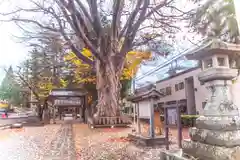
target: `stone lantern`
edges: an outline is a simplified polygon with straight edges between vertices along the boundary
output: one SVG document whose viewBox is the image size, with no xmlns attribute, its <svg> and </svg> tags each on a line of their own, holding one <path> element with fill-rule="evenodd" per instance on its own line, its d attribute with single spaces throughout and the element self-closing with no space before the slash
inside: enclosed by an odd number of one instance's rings
<svg viewBox="0 0 240 160">
<path fill-rule="evenodd" d="M 198 60 L 201 62 L 202 72 L 198 76 L 199 81 L 203 82 L 209 91 L 208 99 L 204 111 L 203 115 L 196 120 L 196 127 L 190 128 L 189 133 L 191 139 L 183 141 L 183 148 L 181 152 L 170 153 L 170 152 L 162 153 L 163 160 L 167 157 L 174 157 L 183 160 L 190 159 L 186 157 L 195 157 L 201 160 L 240 160 L 240 127 L 239 106 L 233 103 L 232 88 L 232 80 L 238 76 L 238 71 L 235 67 L 235 60 L 240 54 L 240 46 L 234 44 L 230 44 L 217 40 L 213 40 L 188 54 L 187 59 Z"/>
</svg>

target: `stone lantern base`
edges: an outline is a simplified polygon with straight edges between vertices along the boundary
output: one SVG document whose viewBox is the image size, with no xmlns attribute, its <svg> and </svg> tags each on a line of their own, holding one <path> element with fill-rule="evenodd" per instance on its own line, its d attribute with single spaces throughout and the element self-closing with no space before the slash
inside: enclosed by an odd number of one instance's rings
<svg viewBox="0 0 240 160">
<path fill-rule="evenodd" d="M 183 149 L 178 151 L 171 152 L 165 151 L 161 153 L 161 160 L 188 160 L 193 159 L 194 156 L 198 160 L 240 160 L 240 117 L 208 117 L 202 116 L 197 119 L 196 126 L 190 129 L 189 132 L 191 140 L 183 140 Z"/>
<path fill-rule="evenodd" d="M 206 87 L 209 91 L 207 102 L 204 108 L 203 116 L 199 117 L 196 121 L 196 127 L 194 127 L 189 130 L 190 140 L 184 140 L 182 146 L 182 151 L 166 152 L 161 152 L 161 160 L 240 160 L 240 116 L 239 107 L 234 102 L 232 90 L 232 79 L 238 76 L 238 70 L 234 69 L 233 65 L 236 61 L 233 59 L 238 59 L 240 55 L 240 46 L 219 41 L 220 40 L 212 40 L 188 54 L 186 58 L 201 61 L 203 71 L 198 75 L 198 79 L 205 84 Z"/>
</svg>

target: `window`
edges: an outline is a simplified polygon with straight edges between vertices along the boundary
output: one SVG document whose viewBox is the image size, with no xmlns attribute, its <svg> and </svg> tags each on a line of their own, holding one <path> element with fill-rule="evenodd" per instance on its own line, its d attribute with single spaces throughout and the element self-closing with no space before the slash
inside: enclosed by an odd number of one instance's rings
<svg viewBox="0 0 240 160">
<path fill-rule="evenodd" d="M 205 60 L 204 63 L 204 68 L 211 68 L 212 66 L 212 59 L 207 59 L 209 60 Z"/>
<path fill-rule="evenodd" d="M 236 60 L 234 59 L 229 59 L 230 68 L 236 69 Z"/>
<path fill-rule="evenodd" d="M 175 84 L 175 91 L 176 91 L 180 90 L 178 88 L 178 84 Z"/>
<path fill-rule="evenodd" d="M 225 59 L 221 57 L 219 57 L 217 58 L 218 64 L 218 66 L 225 66 L 225 62 L 224 64 L 225 60 Z"/>
<path fill-rule="evenodd" d="M 184 83 L 182 82 L 180 83 L 179 84 L 179 90 L 185 89 L 184 88 Z"/>
<path fill-rule="evenodd" d="M 154 104 L 154 112 L 159 112 L 159 108 L 157 104 Z"/>
<path fill-rule="evenodd" d="M 167 87 L 166 90 L 166 95 L 171 95 L 171 87 Z"/>
<path fill-rule="evenodd" d="M 165 88 L 161 89 L 160 88 L 160 92 L 164 94 L 165 96 Z"/>
<path fill-rule="evenodd" d="M 181 90 L 184 89 L 184 83 L 182 81 L 181 83 L 175 84 L 175 91 Z"/>
<path fill-rule="evenodd" d="M 202 102 L 202 107 L 204 110 L 205 107 L 207 102 L 205 101 L 206 102 Z"/>
</svg>

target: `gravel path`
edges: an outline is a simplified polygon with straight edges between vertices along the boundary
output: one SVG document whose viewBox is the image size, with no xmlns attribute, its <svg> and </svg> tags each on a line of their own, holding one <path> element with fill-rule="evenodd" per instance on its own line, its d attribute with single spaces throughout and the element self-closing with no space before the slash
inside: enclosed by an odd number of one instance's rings
<svg viewBox="0 0 240 160">
<path fill-rule="evenodd" d="M 21 129 L 10 129 L 2 131 L 0 133 L 1 136 L 4 135 L 2 139 L 0 139 L 0 160 L 39 160 L 43 153 L 46 146 L 56 134 L 59 128 L 59 125 L 50 125 L 52 126 L 36 127 L 28 127 Z"/>
<path fill-rule="evenodd" d="M 0 160 L 75 160 L 75 151 L 72 134 L 72 128 L 71 124 L 65 124 L 59 125 L 48 125 L 41 127 L 24 127 L 23 129 L 15 130 L 17 129 L 11 130 L 5 130 L 0 132 Z"/>
<path fill-rule="evenodd" d="M 45 160 L 74 160 L 76 159 L 75 154 L 76 156 L 75 151 L 72 134 L 72 125 L 70 124 L 63 124 L 61 128 L 58 132 L 56 138 L 51 142 L 50 147 L 46 153 L 44 155 L 42 159 Z"/>
</svg>

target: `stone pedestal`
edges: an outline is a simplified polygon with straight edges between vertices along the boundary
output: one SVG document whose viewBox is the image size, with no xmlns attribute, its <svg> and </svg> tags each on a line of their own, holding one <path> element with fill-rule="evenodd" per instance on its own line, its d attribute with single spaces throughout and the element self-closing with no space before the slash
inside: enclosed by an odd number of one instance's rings
<svg viewBox="0 0 240 160">
<path fill-rule="evenodd" d="M 240 120 L 239 116 L 211 117 L 203 116 L 198 118 L 196 123 L 196 127 L 190 129 L 189 133 L 191 140 L 183 140 L 183 151 L 186 155 L 190 155 L 198 158 L 204 160 L 236 160 L 240 159 Z"/>
<path fill-rule="evenodd" d="M 239 106 L 233 103 L 236 102 L 236 96 L 236 92 L 232 92 L 232 80 L 239 75 L 234 64 L 240 57 L 240 45 L 226 43 L 219 40 L 213 40 L 205 43 L 200 47 L 197 48 L 187 55 L 187 58 L 193 60 L 199 60 L 203 71 L 198 76 L 199 80 L 204 83 L 209 91 L 209 96 L 205 107 L 203 116 L 199 117 L 196 122 L 196 127 L 190 129 L 189 133 L 190 135 L 190 140 L 184 140 L 183 143 L 181 152 L 166 152 L 161 154 L 161 160 L 181 160 L 192 159 L 193 156 L 198 160 L 240 160 L 240 123 Z"/>
<path fill-rule="evenodd" d="M 225 68 L 212 68 L 202 72 L 199 76 L 199 80 L 205 82 L 206 86 L 209 91 L 209 97 L 206 105 L 204 109 L 204 115 L 199 117 L 196 121 L 196 127 L 194 127 L 189 130 L 190 140 L 184 140 L 182 152 L 175 153 L 167 152 L 160 154 L 163 158 L 160 160 L 169 159 L 192 159 L 188 157 L 194 157 L 200 160 L 240 160 L 240 121 L 239 110 L 237 106 L 233 103 L 231 94 L 230 89 L 231 83 L 231 79 L 237 75 L 237 71 L 233 69 Z"/>
<path fill-rule="evenodd" d="M 189 133 L 191 140 L 184 140 L 183 145 L 183 151 L 186 155 L 190 155 L 199 159 L 206 160 L 236 160 L 240 159 L 240 120 L 238 107 L 234 104 L 231 96 L 230 87 L 232 83 L 230 80 L 237 76 L 237 70 L 233 69 L 225 68 L 211 68 L 204 71 L 199 75 L 199 80 L 206 83 L 206 86 L 209 91 L 209 97 L 206 105 L 204 109 L 204 116 L 199 117 L 196 122 L 196 127 L 190 129 Z"/>
</svg>

